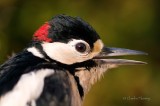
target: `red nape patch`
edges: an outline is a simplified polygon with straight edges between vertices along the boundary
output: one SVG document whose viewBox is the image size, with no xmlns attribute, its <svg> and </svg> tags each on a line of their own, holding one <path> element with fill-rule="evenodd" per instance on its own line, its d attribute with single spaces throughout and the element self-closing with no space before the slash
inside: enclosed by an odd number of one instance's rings
<svg viewBox="0 0 160 106">
<path fill-rule="evenodd" d="M 47 23 L 46 23 L 40 27 L 34 34 L 34 36 L 33 40 L 42 41 L 48 42 L 52 42 L 52 39 L 50 38 L 48 38 L 48 34 L 49 32 L 48 31 L 51 26 Z"/>
</svg>

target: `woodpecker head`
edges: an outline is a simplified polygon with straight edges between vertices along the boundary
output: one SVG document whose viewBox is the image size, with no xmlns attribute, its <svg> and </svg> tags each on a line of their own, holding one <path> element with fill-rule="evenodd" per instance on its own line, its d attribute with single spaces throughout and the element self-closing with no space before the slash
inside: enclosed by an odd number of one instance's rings
<svg viewBox="0 0 160 106">
<path fill-rule="evenodd" d="M 34 34 L 32 45 L 31 47 L 27 49 L 28 51 L 33 53 L 34 55 L 47 60 L 53 60 L 66 65 L 71 66 L 77 64 L 81 64 L 80 66 L 76 68 L 75 76 L 79 77 L 80 83 L 85 91 L 87 91 L 91 84 L 92 84 L 100 77 L 103 72 L 109 68 L 119 65 L 136 64 L 144 64 L 144 62 L 136 61 L 132 60 L 118 59 L 108 59 L 109 56 L 133 55 L 142 54 L 146 54 L 142 52 L 127 49 L 117 48 L 110 48 L 105 46 L 97 33 L 89 24 L 78 17 L 72 17 L 64 15 L 57 15 L 40 27 Z M 93 63 L 95 65 L 89 65 Z M 85 68 L 88 67 L 90 68 Z"/>
</svg>

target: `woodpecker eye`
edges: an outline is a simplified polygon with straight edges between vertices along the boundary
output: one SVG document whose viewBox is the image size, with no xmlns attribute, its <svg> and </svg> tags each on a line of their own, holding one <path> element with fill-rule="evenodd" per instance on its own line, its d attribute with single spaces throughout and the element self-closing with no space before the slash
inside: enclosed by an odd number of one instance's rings
<svg viewBox="0 0 160 106">
<path fill-rule="evenodd" d="M 81 43 L 77 43 L 75 47 L 78 52 L 83 53 L 85 52 L 87 48 L 85 44 L 80 42 Z"/>
</svg>

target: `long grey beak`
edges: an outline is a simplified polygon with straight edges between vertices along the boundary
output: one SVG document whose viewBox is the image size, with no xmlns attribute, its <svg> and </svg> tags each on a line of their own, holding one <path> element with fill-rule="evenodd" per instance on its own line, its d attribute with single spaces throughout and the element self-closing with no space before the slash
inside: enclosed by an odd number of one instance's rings
<svg viewBox="0 0 160 106">
<path fill-rule="evenodd" d="M 126 49 L 120 48 L 106 47 L 104 47 L 100 54 L 95 57 L 94 59 L 99 59 L 104 60 L 102 61 L 109 64 L 122 65 L 131 65 L 142 64 L 146 64 L 146 62 L 132 60 L 122 59 L 108 59 L 108 57 L 117 56 L 132 55 L 147 55 L 147 53 L 139 51 Z"/>
</svg>

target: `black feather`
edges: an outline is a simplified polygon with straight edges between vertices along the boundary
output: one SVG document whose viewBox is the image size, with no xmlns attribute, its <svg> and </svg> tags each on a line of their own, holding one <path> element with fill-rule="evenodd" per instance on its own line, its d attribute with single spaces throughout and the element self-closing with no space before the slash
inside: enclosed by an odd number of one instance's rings
<svg viewBox="0 0 160 106">
<path fill-rule="evenodd" d="M 86 22 L 80 18 L 78 17 L 72 17 L 65 15 L 58 15 L 54 17 L 53 18 L 49 23 L 51 26 L 50 30 L 49 28 L 49 33 L 48 37 L 52 39 L 55 42 L 67 42 L 71 40 L 72 39 L 80 39 L 86 41 L 90 46 L 92 48 L 95 41 L 96 41 L 100 38 L 96 31 Z"/>
<path fill-rule="evenodd" d="M 4 94 L 13 88 L 14 86 L 17 82 L 21 76 L 23 74 L 29 72 L 27 71 L 31 71 L 32 68 L 38 64 L 42 63 L 46 60 L 33 56 L 30 52 L 25 51 L 23 52 L 22 52 L 11 58 L 3 64 L 0 67 L 0 96 Z"/>
</svg>

